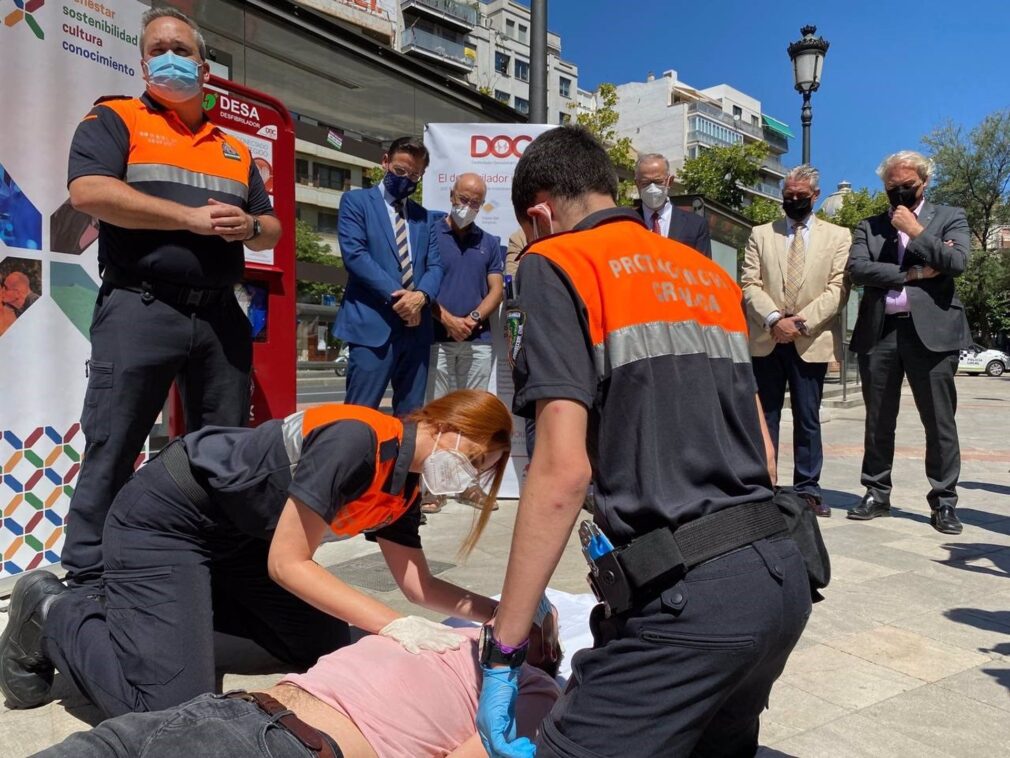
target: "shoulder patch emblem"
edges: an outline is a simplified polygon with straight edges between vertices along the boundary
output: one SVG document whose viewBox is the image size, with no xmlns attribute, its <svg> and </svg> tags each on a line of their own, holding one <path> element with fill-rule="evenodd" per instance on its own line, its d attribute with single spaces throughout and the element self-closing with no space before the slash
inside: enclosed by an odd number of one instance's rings
<svg viewBox="0 0 1010 758">
<path fill-rule="evenodd" d="M 225 158 L 236 160 L 240 160 L 241 158 L 239 152 L 234 149 L 227 141 L 222 142 L 222 150 Z"/>
<path fill-rule="evenodd" d="M 524 311 L 518 308 L 507 308 L 504 321 L 505 333 L 505 338 L 508 344 L 508 361 L 511 368 L 514 368 L 522 348 L 526 315 Z"/>
</svg>

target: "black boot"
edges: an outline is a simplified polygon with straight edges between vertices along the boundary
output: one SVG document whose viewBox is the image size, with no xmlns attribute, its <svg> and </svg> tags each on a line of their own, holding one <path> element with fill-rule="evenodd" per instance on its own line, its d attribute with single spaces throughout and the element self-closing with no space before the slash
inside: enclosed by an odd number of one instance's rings
<svg viewBox="0 0 1010 758">
<path fill-rule="evenodd" d="M 14 587 L 8 611 L 8 621 L 0 640 L 0 688 L 10 708 L 34 708 L 48 701 L 55 671 L 52 663 L 41 650 L 42 631 L 49 609 L 56 596 L 68 590 L 50 571 L 38 570 L 29 573 L 19 579 Z"/>
</svg>

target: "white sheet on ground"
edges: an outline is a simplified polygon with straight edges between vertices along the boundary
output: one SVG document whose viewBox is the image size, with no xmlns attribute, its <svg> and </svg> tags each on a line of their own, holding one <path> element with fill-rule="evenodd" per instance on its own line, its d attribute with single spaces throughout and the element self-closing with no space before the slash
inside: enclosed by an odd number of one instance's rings
<svg viewBox="0 0 1010 758">
<path fill-rule="evenodd" d="M 592 593 L 574 594 L 548 588 L 547 595 L 552 604 L 557 608 L 559 617 L 559 635 L 564 656 L 558 675 L 559 684 L 565 685 L 571 673 L 571 660 L 575 653 L 582 649 L 591 647 L 593 642 L 589 624 L 589 613 L 597 603 Z M 472 622 L 451 617 L 443 623 L 456 627 L 477 626 Z"/>
</svg>

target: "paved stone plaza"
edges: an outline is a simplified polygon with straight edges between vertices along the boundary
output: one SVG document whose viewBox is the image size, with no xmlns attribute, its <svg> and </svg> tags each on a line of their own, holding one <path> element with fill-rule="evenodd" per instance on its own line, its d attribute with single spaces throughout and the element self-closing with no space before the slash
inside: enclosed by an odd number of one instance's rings
<svg viewBox="0 0 1010 758">
<path fill-rule="evenodd" d="M 834 516 L 820 521 L 832 558 L 833 582 L 817 606 L 762 719 L 761 755 L 818 758 L 981 756 L 1010 755 L 1010 426 L 1010 378 L 957 377 L 962 464 L 959 513 L 966 526 L 960 537 L 943 536 L 929 527 L 923 459 L 923 432 L 906 385 L 898 431 L 892 518 L 861 523 L 844 519 L 845 509 L 858 500 L 863 424 L 862 408 L 824 408 L 825 467 L 822 483 Z M 490 595 L 500 591 L 516 503 L 503 500 L 478 548 L 464 565 L 454 555 L 475 511 L 455 503 L 430 518 L 422 533 L 428 553 L 443 577 Z M 66 681 L 58 682 L 59 701 L 32 711 L 0 711 L 0 753 L 5 758 L 25 757 L 83 727 L 95 714 Z M 323 546 L 319 561 L 400 609 L 408 606 L 370 556 L 377 549 L 363 540 Z M 281 668 L 250 645 L 223 639 L 221 660 L 225 688 L 270 686 Z M 555 589 L 586 592 L 584 564 L 574 539 L 551 584 Z M 787 448 L 779 464 L 786 484 L 792 475 Z M 784 422 L 782 440 L 791 439 L 791 426 Z"/>
</svg>

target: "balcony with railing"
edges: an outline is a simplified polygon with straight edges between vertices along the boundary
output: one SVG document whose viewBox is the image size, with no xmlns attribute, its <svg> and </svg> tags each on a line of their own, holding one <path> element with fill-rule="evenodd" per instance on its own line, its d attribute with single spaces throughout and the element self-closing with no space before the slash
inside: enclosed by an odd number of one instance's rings
<svg viewBox="0 0 1010 758">
<path fill-rule="evenodd" d="M 691 130 L 687 132 L 687 143 L 689 146 L 695 143 L 711 147 L 726 147 L 738 144 L 742 141 L 742 137 L 736 142 L 723 139 L 699 130 Z"/>
<path fill-rule="evenodd" d="M 781 201 L 782 197 L 782 191 L 779 185 L 770 183 L 765 181 L 760 181 L 749 185 L 741 185 L 746 192 L 759 195 L 772 200 Z"/>
<path fill-rule="evenodd" d="M 762 168 L 770 173 L 777 175 L 784 178 L 789 169 L 784 164 L 777 155 L 770 154 L 762 161 Z"/>
<path fill-rule="evenodd" d="M 407 54 L 413 54 L 444 65 L 449 66 L 463 73 L 470 72 L 475 62 L 465 54 L 465 46 L 460 42 L 444 38 L 418 27 L 412 27 L 404 30 L 402 38 L 401 51 Z"/>
<path fill-rule="evenodd" d="M 787 152 L 789 149 L 789 144 L 787 138 L 767 128 L 763 129 L 763 138 L 768 145 L 774 150 L 781 153 Z"/>
<path fill-rule="evenodd" d="M 761 127 L 748 123 L 725 112 L 717 105 L 705 102 L 700 101 L 688 104 L 688 114 L 697 113 L 718 121 L 750 137 L 763 140 L 765 136 Z"/>
<path fill-rule="evenodd" d="M 429 18 L 463 32 L 469 32 L 476 26 L 479 20 L 479 12 L 475 6 L 454 0 L 401 0 L 401 11 L 414 13 Z"/>
</svg>

